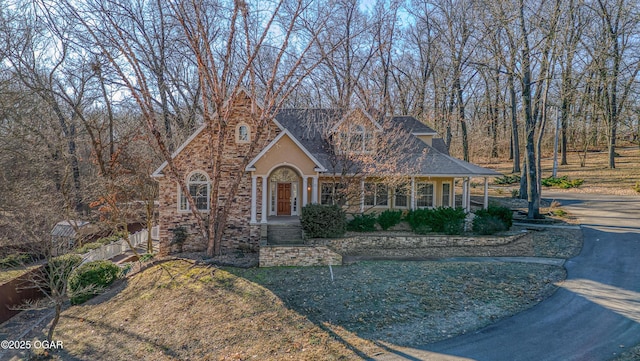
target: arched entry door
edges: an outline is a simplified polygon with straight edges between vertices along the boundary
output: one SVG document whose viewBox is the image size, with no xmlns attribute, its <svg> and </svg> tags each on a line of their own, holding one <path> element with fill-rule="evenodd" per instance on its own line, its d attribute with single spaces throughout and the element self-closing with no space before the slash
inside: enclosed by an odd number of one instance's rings
<svg viewBox="0 0 640 361">
<path fill-rule="evenodd" d="M 299 182 L 300 178 L 295 170 L 287 167 L 281 167 L 272 172 L 269 178 L 270 182 L 270 193 L 271 200 L 270 215 L 284 216 L 299 215 Z"/>
</svg>

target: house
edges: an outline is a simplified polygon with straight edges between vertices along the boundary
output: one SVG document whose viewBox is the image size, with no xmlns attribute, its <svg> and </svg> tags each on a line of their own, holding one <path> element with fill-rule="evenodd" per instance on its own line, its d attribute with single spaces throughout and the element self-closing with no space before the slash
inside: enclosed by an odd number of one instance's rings
<svg viewBox="0 0 640 361">
<path fill-rule="evenodd" d="M 67 253 L 71 249 L 80 244 L 97 231 L 95 227 L 92 227 L 89 222 L 78 220 L 59 221 L 53 228 L 50 233 L 52 245 L 52 253 L 55 255 Z"/>
<path fill-rule="evenodd" d="M 406 210 L 425 207 L 454 206 L 456 194 L 462 194 L 462 207 L 470 208 L 470 177 L 485 177 L 485 206 L 486 204 L 486 179 L 500 174 L 450 156 L 444 143 L 430 127 L 409 116 L 385 118 L 375 117 L 360 108 L 347 112 L 323 109 L 286 109 L 279 111 L 265 129 L 259 132 L 253 127 L 250 115 L 252 101 L 245 95 L 234 100 L 228 127 L 232 132 L 226 139 L 221 168 L 225 179 L 241 178 L 223 237 L 222 252 L 245 248 L 257 248 L 268 233 L 269 225 L 284 219 L 295 220 L 308 203 L 341 204 L 351 212 L 379 211 L 390 208 Z M 185 227 L 189 236 L 182 247 L 184 251 L 205 250 L 206 244 L 196 232 L 195 218 L 178 182 L 170 173 L 165 162 L 152 175 L 159 183 L 160 254 L 169 254 L 173 228 Z M 185 182 L 198 211 L 209 212 L 211 190 L 210 183 L 211 163 L 207 128 L 203 125 L 173 153 L 172 162 Z M 229 184 L 222 181 L 219 197 L 227 197 Z M 245 169 L 239 169 L 243 159 L 247 159 Z M 456 181 L 462 184 L 461 190 L 456 190 Z M 251 152 L 250 144 L 259 145 Z"/>
</svg>

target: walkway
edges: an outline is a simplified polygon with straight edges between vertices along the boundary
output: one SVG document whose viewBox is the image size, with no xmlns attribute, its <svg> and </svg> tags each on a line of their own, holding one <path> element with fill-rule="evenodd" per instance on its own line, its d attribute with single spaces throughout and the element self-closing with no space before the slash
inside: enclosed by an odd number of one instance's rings
<svg viewBox="0 0 640 361">
<path fill-rule="evenodd" d="M 377 360 L 420 360 L 537 361 L 553 360 L 562 361 L 600 361 L 612 359 L 629 347 L 640 343 L 640 263 L 638 259 L 640 252 L 640 197 L 605 196 L 588 194 L 554 193 L 544 191 L 544 197 L 560 201 L 564 208 L 578 217 L 582 224 L 584 243 L 582 254 L 564 263 L 569 275 L 554 295 L 531 309 L 470 334 L 417 348 L 398 348 L 380 356 Z"/>
</svg>

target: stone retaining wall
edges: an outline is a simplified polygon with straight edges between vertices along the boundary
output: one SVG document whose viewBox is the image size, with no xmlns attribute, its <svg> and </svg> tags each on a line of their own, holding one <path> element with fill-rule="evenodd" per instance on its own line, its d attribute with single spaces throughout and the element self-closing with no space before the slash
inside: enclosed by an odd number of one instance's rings
<svg viewBox="0 0 640 361">
<path fill-rule="evenodd" d="M 511 243 L 527 234 L 523 232 L 507 236 L 438 236 L 433 235 L 421 236 L 412 234 L 400 235 L 355 235 L 338 239 L 315 239 L 307 240 L 305 245 L 280 246 L 266 245 L 261 245 L 260 249 L 259 262 L 260 267 L 289 266 L 304 266 L 337 265 L 342 264 L 342 256 L 405 257 L 415 257 L 436 256 L 440 254 L 437 250 L 458 247 L 497 247 Z"/>
<path fill-rule="evenodd" d="M 458 236 L 432 235 L 422 236 L 413 234 L 401 235 L 358 235 L 337 239 L 311 239 L 306 243 L 315 246 L 325 246 L 342 255 L 356 254 L 360 254 L 369 250 L 406 250 L 439 247 L 468 247 L 491 246 L 498 246 L 508 244 L 526 235 L 524 232 L 507 236 Z"/>
<path fill-rule="evenodd" d="M 288 266 L 311 266 L 338 265 L 342 265 L 342 256 L 335 252 L 324 246 L 308 246 L 304 245 L 288 246 L 264 245 L 260 247 L 259 258 L 259 267 L 265 267 Z"/>
</svg>

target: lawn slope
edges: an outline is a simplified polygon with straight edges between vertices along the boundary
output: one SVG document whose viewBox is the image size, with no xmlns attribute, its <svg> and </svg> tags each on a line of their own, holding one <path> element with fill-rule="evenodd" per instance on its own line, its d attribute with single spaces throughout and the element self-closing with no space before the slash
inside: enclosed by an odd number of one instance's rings
<svg viewBox="0 0 640 361">
<path fill-rule="evenodd" d="M 296 360 L 345 360 L 359 358 L 356 354 L 306 318 L 286 308 L 280 300 L 267 289 L 219 269 L 181 260 L 177 260 L 156 265 L 130 278 L 116 289 L 82 306 L 69 308 L 63 314 L 54 339 L 64 341 L 64 352 L 58 354 L 62 359 L 101 360 L 271 360 L 291 359 Z"/>
</svg>

